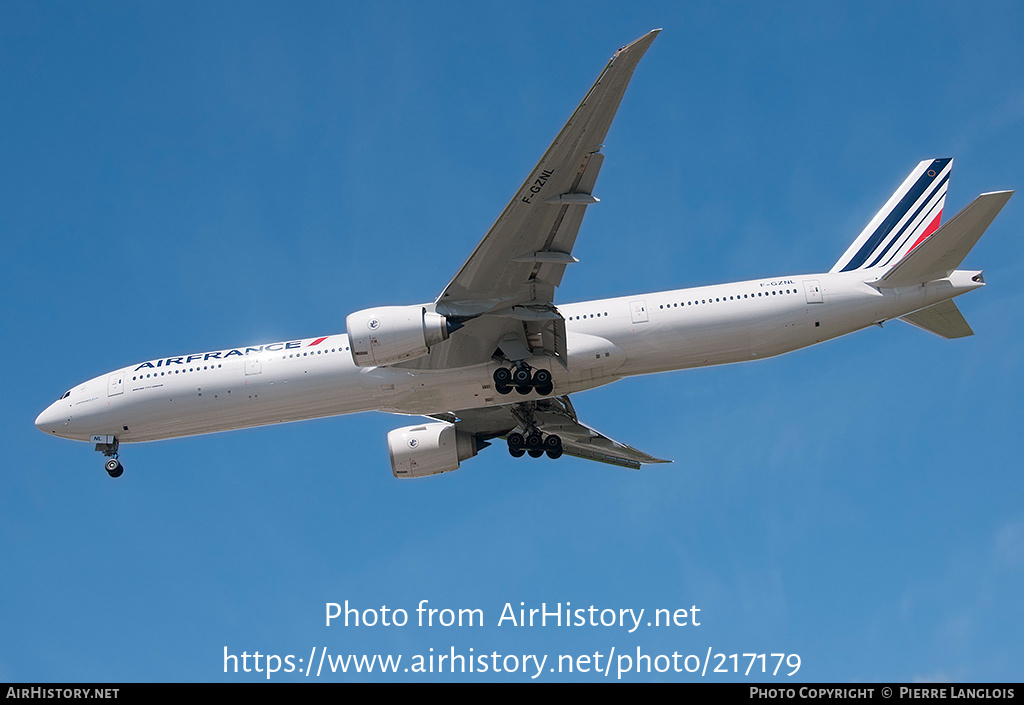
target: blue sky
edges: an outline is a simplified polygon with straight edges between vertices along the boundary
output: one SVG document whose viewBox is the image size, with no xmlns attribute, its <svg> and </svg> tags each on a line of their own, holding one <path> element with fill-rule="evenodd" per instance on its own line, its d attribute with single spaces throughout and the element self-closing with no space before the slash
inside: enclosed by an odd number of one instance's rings
<svg viewBox="0 0 1024 705">
<path fill-rule="evenodd" d="M 0 495 L 0 681 L 257 681 L 265 674 L 224 674 L 223 654 L 381 653 L 569 654 L 799 653 L 799 681 L 1020 681 L 1024 624 L 1024 511 L 1021 506 L 1022 209 L 1015 196 L 964 264 L 985 270 L 988 286 L 958 302 L 977 335 L 949 342 L 898 322 L 770 361 L 629 380 L 573 398 L 582 419 L 611 436 L 675 463 L 630 472 L 570 458 L 530 462 L 493 447 L 446 476 L 404 483 L 391 477 L 385 435 L 406 419 L 375 413 L 122 448 L 125 476 L 111 481 L 89 445 L 48 438 L 32 427 L 34 417 L 71 385 L 120 366 L 160 356 L 341 332 L 347 313 L 373 305 L 433 300 L 473 249 L 614 51 L 654 27 L 665 28 L 639 66 L 606 141 L 604 169 L 574 252 L 579 259 L 557 294 L 561 302 L 828 269 L 915 164 L 930 157 L 956 158 L 946 209 L 952 214 L 981 192 L 1021 187 L 1024 144 L 1024 12 L 1019 3 L 587 3 L 157 3 L 3 3 L 0 10 L 0 211 L 6 403 L 0 408 L 8 445 Z M 497 627 L 504 604 L 612 609 L 701 608 L 699 628 Z M 347 601 L 362 608 L 477 608 L 487 617 L 482 628 L 325 627 L 325 603 Z M 401 674 L 380 680 L 530 680 L 524 674 Z M 698 675 L 644 673 L 629 680 L 702 680 Z M 543 673 L 542 679 L 606 680 L 603 675 Z M 316 680 L 279 672 L 272 680 Z M 729 673 L 703 680 L 751 680 Z"/>
</svg>

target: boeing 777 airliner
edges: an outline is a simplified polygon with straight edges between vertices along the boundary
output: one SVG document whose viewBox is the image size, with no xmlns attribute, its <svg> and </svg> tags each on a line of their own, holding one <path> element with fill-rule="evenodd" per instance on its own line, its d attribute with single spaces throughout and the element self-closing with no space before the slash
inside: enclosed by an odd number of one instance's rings
<svg viewBox="0 0 1024 705">
<path fill-rule="evenodd" d="M 896 318 L 950 339 L 973 334 L 952 299 L 984 284 L 981 272 L 956 269 L 1013 192 L 984 193 L 940 227 L 952 162 L 950 158 L 922 160 L 828 272 L 786 276 L 556 306 L 553 296 L 567 266 L 574 265 L 573 246 L 603 163 L 603 141 L 635 67 L 657 35 L 657 29 L 616 52 L 549 148 L 456 276 L 432 303 L 374 308 L 349 315 L 343 333 L 152 359 L 96 377 L 71 389 L 38 416 L 35 426 L 49 434 L 93 443 L 107 457 L 106 470 L 113 478 L 122 474 L 119 445 L 371 410 L 426 416 L 431 420 L 390 431 L 388 438 L 393 473 L 396 478 L 422 477 L 454 470 L 496 438 L 504 440 L 512 456 L 569 455 L 631 468 L 664 461 L 613 440 L 580 422 L 568 395 L 636 375 L 759 359 L 792 351 Z"/>
</svg>

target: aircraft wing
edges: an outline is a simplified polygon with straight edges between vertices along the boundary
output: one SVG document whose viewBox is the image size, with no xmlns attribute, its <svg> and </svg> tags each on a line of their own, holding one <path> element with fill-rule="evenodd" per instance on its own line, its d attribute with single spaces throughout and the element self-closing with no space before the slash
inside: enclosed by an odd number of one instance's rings
<svg viewBox="0 0 1024 705">
<path fill-rule="evenodd" d="M 654 30 L 616 52 L 575 111 L 475 250 L 434 303 L 437 312 L 465 324 L 448 341 L 432 350 L 430 355 L 402 366 L 437 369 L 469 365 L 488 360 L 500 346 L 511 361 L 527 347 L 527 335 L 541 334 L 546 354 L 565 357 L 564 322 L 553 303 L 554 291 L 561 281 L 566 265 L 577 261 L 571 253 L 586 207 L 598 201 L 592 193 L 604 157 L 599 151 L 635 67 L 660 30 Z"/>
<path fill-rule="evenodd" d="M 579 422 L 574 409 L 567 396 L 493 407 L 478 408 L 431 416 L 437 419 L 455 424 L 458 430 L 474 434 L 480 439 L 503 438 L 517 429 L 522 432 L 531 424 L 543 433 L 558 435 L 562 442 L 562 449 L 564 454 L 637 470 L 643 464 L 672 462 L 656 458 L 632 447 L 618 442 Z"/>
</svg>

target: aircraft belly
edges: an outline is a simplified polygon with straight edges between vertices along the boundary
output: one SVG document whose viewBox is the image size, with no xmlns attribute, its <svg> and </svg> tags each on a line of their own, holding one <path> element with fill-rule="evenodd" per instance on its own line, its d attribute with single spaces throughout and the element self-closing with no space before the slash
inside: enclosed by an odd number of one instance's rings
<svg viewBox="0 0 1024 705">
<path fill-rule="evenodd" d="M 690 311 L 679 311 L 660 321 L 655 319 L 651 328 L 625 336 L 619 341 L 626 353 L 626 362 L 618 372 L 623 375 L 635 375 L 689 368 L 747 359 L 750 354 L 751 326 L 760 324 L 760 320 L 750 315 L 739 314 L 695 317 Z"/>
<path fill-rule="evenodd" d="M 430 415 L 456 410 L 505 405 L 510 403 L 540 398 L 535 392 L 523 396 L 514 390 L 508 394 L 500 394 L 494 389 L 493 374 L 500 365 L 493 363 L 455 370 L 411 370 L 400 368 L 373 368 L 381 391 L 377 400 L 379 409 L 395 413 Z M 533 369 L 548 369 L 552 374 L 554 390 L 549 396 L 558 396 L 604 385 L 621 378 L 612 372 L 624 358 L 624 354 L 607 341 L 602 342 L 600 360 L 594 357 L 592 364 L 584 365 L 582 361 L 573 366 L 571 349 L 569 371 L 550 358 L 541 355 L 527 360 Z M 599 354 L 588 348 L 584 356 Z"/>
<path fill-rule="evenodd" d="M 380 381 L 378 402 L 380 410 L 406 414 L 436 414 L 458 409 L 474 408 L 507 403 L 515 400 L 494 391 L 493 372 L 499 367 L 495 362 L 470 367 L 448 370 L 413 370 L 402 368 L 373 368 Z"/>
</svg>

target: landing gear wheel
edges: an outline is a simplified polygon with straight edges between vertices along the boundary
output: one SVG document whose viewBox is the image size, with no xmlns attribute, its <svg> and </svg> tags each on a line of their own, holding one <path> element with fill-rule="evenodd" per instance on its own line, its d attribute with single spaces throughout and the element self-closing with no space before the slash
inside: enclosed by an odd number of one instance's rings
<svg viewBox="0 0 1024 705">
<path fill-rule="evenodd" d="M 509 394 L 512 390 L 512 385 L 510 384 L 512 377 L 511 371 L 507 368 L 502 367 L 497 369 L 493 374 L 493 378 L 496 391 L 501 394 Z"/>
<path fill-rule="evenodd" d="M 544 439 L 544 448 L 549 458 L 556 459 L 560 457 L 563 453 L 561 439 L 556 435 L 550 435 Z"/>
<path fill-rule="evenodd" d="M 523 365 L 512 370 L 512 381 L 515 386 L 518 393 L 522 395 L 528 395 L 533 389 L 530 370 L 527 366 Z"/>
<path fill-rule="evenodd" d="M 525 439 L 521 433 L 514 432 L 508 435 L 507 439 L 509 451 L 512 456 L 517 458 L 523 456 L 525 452 Z"/>
<path fill-rule="evenodd" d="M 113 479 L 121 476 L 123 472 L 123 467 L 117 458 L 112 458 L 105 462 L 105 468 L 107 472 Z"/>
<path fill-rule="evenodd" d="M 551 371 L 540 369 L 535 371 L 532 380 L 532 384 L 535 390 L 542 396 L 546 396 L 551 394 L 553 390 L 553 385 Z"/>
<path fill-rule="evenodd" d="M 556 459 L 563 454 L 562 442 L 559 436 L 552 434 L 545 435 L 538 430 L 534 430 L 526 434 L 516 431 L 508 434 L 507 439 L 510 454 L 514 457 L 520 457 L 527 453 L 534 458 L 540 458 L 546 453 L 551 459 Z"/>
</svg>

